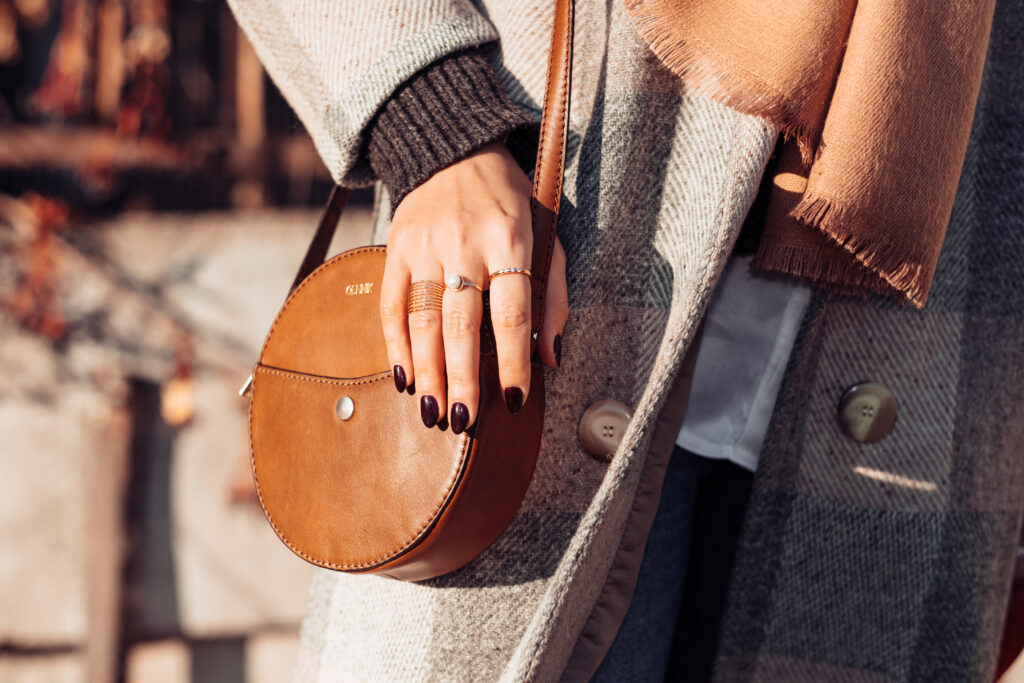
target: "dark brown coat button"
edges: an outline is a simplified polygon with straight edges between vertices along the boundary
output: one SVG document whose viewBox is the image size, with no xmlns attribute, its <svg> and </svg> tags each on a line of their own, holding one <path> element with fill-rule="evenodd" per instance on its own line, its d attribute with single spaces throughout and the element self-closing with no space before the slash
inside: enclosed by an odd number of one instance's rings
<svg viewBox="0 0 1024 683">
<path fill-rule="evenodd" d="M 596 402 L 587 408 L 581 418 L 579 425 L 579 433 L 581 446 L 588 454 L 601 461 L 608 462 L 620 443 L 632 417 L 632 411 L 624 404 L 615 400 L 606 399 Z"/>
<path fill-rule="evenodd" d="M 866 382 L 851 386 L 844 394 L 840 400 L 838 408 L 838 422 L 843 432 L 856 441 L 863 443 L 876 443 L 891 432 L 897 419 L 898 403 L 891 391 L 883 385 L 875 382 Z"/>
</svg>

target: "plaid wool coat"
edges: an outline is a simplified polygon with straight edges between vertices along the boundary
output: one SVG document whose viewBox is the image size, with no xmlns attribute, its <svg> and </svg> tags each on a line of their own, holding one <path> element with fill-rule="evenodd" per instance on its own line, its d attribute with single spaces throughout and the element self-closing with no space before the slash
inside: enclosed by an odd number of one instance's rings
<svg viewBox="0 0 1024 683">
<path fill-rule="evenodd" d="M 810 307 L 790 362 L 764 449 L 734 571 L 717 669 L 720 681 L 991 681 L 1014 563 L 1015 541 L 1024 504 L 1024 1 L 998 0 L 971 137 L 952 216 L 926 308 L 914 311 L 877 298 L 861 301 L 819 293 Z M 894 432 L 875 445 L 861 445 L 843 436 L 836 425 L 836 407 L 845 387 L 868 379 L 886 384 L 901 403 Z"/>
<path fill-rule="evenodd" d="M 687 93 L 644 45 L 617 0 L 579 0 L 565 194 L 558 232 L 567 252 L 571 316 L 564 332 L 562 369 L 546 369 L 547 409 L 539 466 L 523 507 L 501 539 L 468 567 L 421 584 L 318 570 L 312 583 L 296 679 L 302 681 L 372 680 L 519 681 L 587 680 L 603 657 L 625 613 L 686 400 L 689 352 L 707 302 L 754 196 L 778 132 L 764 122 Z M 722 680 L 983 681 L 992 666 L 1021 506 L 1024 433 L 1020 328 L 1024 326 L 1024 249 L 1020 199 L 1006 192 L 1020 177 L 1020 145 L 1007 149 L 1000 139 L 1011 118 L 1009 95 L 1023 74 L 1012 55 L 1008 74 L 991 67 L 946 250 L 927 310 L 918 312 L 881 301 L 818 296 L 804 322 L 767 440 L 727 611 L 718 674 Z M 437 59 L 467 47 L 486 45 L 501 85 L 525 112 L 540 116 L 553 4 L 547 0 L 228 0 L 265 66 L 308 130 L 337 182 L 361 186 L 375 181 L 365 155 L 366 133 L 374 115 L 402 82 Z M 901 401 L 898 425 L 881 443 L 864 447 L 840 435 L 833 413 L 845 387 L 865 379 L 886 383 Z M 622 400 L 635 415 L 610 465 L 588 457 L 577 442 L 577 423 L 588 404 L 607 398 Z M 388 210 L 380 210 L 375 242 L 386 239 Z M 1020 17 L 1020 2 L 1002 2 L 1003 19 Z M 863 468 L 896 475 L 886 481 L 859 476 Z"/>
</svg>

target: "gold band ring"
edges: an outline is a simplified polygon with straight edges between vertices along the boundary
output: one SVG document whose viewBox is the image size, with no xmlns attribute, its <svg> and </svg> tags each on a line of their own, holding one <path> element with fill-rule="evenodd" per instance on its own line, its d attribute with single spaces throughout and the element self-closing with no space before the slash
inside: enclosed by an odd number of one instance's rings
<svg viewBox="0 0 1024 683">
<path fill-rule="evenodd" d="M 466 280 L 462 275 L 452 274 L 445 277 L 445 286 L 449 289 L 456 292 L 461 290 L 465 287 L 472 287 L 482 292 L 483 288 L 479 285 Z"/>
<path fill-rule="evenodd" d="M 410 284 L 407 307 L 407 314 L 429 310 L 442 310 L 442 301 L 445 285 L 434 281 L 417 281 Z"/>
<path fill-rule="evenodd" d="M 532 274 L 530 270 L 525 268 L 511 267 L 501 268 L 489 274 L 489 279 L 493 280 L 494 278 L 509 274 L 523 274 L 531 278 Z"/>
</svg>

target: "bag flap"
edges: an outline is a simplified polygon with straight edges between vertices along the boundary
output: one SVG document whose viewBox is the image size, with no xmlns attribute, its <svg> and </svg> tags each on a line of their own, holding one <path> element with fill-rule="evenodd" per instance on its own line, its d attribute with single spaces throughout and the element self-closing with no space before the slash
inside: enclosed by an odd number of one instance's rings
<svg viewBox="0 0 1024 683">
<path fill-rule="evenodd" d="M 453 435 L 450 430 L 424 429 L 415 399 L 396 392 L 390 372 L 354 380 L 334 380 L 257 367 L 250 406 L 250 434 L 254 473 L 261 502 L 270 522 L 283 541 L 301 557 L 320 566 L 351 571 L 371 569 L 409 550 L 428 532 L 442 514 L 464 472 L 472 440 L 467 434 Z"/>
</svg>

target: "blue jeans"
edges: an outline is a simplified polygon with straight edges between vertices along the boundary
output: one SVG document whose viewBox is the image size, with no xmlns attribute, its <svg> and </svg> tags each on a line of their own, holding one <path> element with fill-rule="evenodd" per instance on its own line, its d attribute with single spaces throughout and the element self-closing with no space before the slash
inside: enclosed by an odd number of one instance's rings
<svg viewBox="0 0 1024 683">
<path fill-rule="evenodd" d="M 682 681 L 687 683 L 710 680 L 720 619 L 732 562 L 753 477 L 750 472 L 727 461 L 705 458 L 676 447 L 672 454 L 663 485 L 660 503 L 647 541 L 635 591 L 621 628 L 592 681 L 599 683 Z"/>
</svg>

